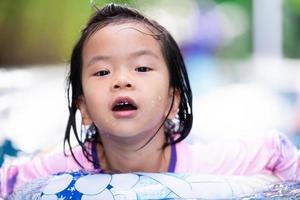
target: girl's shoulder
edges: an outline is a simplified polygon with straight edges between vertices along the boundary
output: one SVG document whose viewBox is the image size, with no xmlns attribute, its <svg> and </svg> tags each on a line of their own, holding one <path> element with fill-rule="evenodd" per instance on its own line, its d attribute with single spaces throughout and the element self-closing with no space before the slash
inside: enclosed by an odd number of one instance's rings
<svg viewBox="0 0 300 200">
<path fill-rule="evenodd" d="M 280 178 L 285 180 L 295 176 L 296 172 L 300 175 L 299 158 L 299 152 L 292 142 L 283 134 L 277 131 L 270 131 L 269 133 L 258 136 L 253 136 L 224 140 L 215 141 L 205 144 L 193 144 L 193 145 L 183 142 L 176 145 L 178 161 L 176 168 L 176 170 L 180 172 L 201 173 L 210 173 L 224 175 L 246 175 L 258 173 L 264 173 L 275 174 Z M 294 172 L 294 176 L 290 174 Z"/>
<path fill-rule="evenodd" d="M 17 160 L 9 165 L 3 166 L 0 170 L 0 196 L 6 194 L 28 182 L 62 172 L 77 170 L 80 170 L 81 168 L 74 159 L 71 154 L 70 150 L 66 150 L 65 153 L 61 147 L 60 152 L 57 148 L 53 148 L 46 151 L 41 152 L 35 155 Z M 73 147 L 73 153 L 76 158 L 81 165 L 87 170 L 94 170 L 93 165 L 88 161 L 84 155 L 80 146 Z"/>
<path fill-rule="evenodd" d="M 45 163 L 45 165 L 51 168 L 54 174 L 55 173 L 59 173 L 57 172 L 76 170 L 81 169 L 81 168 L 78 164 L 74 158 L 75 157 L 80 164 L 86 169 L 89 170 L 89 169 L 93 169 L 93 165 L 88 161 L 84 154 L 81 146 L 77 145 L 72 148 L 72 151 L 66 147 L 65 150 L 62 148 L 56 148 L 42 153 L 38 155 L 37 155 L 35 159 L 39 160 Z M 91 152 L 91 145 L 92 144 L 89 143 L 85 144 L 85 148 L 90 152 Z"/>
<path fill-rule="evenodd" d="M 182 142 L 176 145 L 177 151 L 184 153 L 191 153 L 192 156 L 195 153 L 199 155 L 200 152 L 205 152 L 205 155 L 209 150 L 210 154 L 215 153 L 219 153 L 223 152 L 224 153 L 238 150 L 240 151 L 261 151 L 262 149 L 266 151 L 271 151 L 273 152 L 280 151 L 284 148 L 291 149 L 295 150 L 295 146 L 289 139 L 286 135 L 276 130 L 272 130 L 265 134 L 249 136 L 236 137 L 224 139 L 224 138 L 208 142 L 199 143 L 195 143 L 191 144 L 186 142 Z"/>
</svg>

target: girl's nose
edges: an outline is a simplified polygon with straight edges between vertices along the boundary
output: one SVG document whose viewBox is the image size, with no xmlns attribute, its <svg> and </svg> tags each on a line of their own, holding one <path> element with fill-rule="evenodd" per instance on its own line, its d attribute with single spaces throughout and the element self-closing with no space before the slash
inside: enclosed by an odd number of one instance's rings
<svg viewBox="0 0 300 200">
<path fill-rule="evenodd" d="M 113 89 L 122 89 L 129 88 L 127 89 L 132 88 L 132 84 L 128 82 L 119 82 L 113 85 Z"/>
<path fill-rule="evenodd" d="M 126 89 L 132 89 L 133 87 L 133 85 L 132 81 L 128 75 L 122 74 L 118 74 L 120 75 L 117 75 L 114 82 L 113 83 L 112 88 L 113 90 Z"/>
</svg>

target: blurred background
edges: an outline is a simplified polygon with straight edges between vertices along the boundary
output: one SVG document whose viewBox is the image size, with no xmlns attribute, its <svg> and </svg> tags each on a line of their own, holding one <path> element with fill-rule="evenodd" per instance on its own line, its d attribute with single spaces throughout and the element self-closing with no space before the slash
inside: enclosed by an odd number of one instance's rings
<svg viewBox="0 0 300 200">
<path fill-rule="evenodd" d="M 95 6 L 99 7 L 110 2 L 127 4 L 140 10 L 150 17 L 158 21 L 169 30 L 178 42 L 186 62 L 194 96 L 194 114 L 195 120 L 192 132 L 188 138 L 189 142 L 206 142 L 217 139 L 264 134 L 273 128 L 286 133 L 299 148 L 300 145 L 300 0 L 176 0 L 139 0 L 117 1 L 85 0 L 45 0 L 41 1 L 31 0 L 0 0 L 0 147 L 0 167 L 4 160 L 22 154 L 32 154 L 62 142 L 68 115 L 65 87 L 65 80 L 68 70 L 70 55 L 73 47 Z"/>
</svg>

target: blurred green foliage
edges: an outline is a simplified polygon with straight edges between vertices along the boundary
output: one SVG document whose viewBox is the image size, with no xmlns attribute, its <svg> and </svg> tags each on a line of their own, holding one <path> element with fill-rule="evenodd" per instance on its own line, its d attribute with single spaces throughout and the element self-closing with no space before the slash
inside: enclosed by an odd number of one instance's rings
<svg viewBox="0 0 300 200">
<path fill-rule="evenodd" d="M 0 67 L 5 66 L 25 64 L 48 63 L 61 63 L 68 62 L 72 48 L 87 20 L 94 10 L 93 4 L 99 7 L 111 2 L 130 5 L 134 7 L 139 7 L 139 5 L 150 5 L 158 1 L 142 0 L 44 0 L 38 1 L 36 0 L 0 0 L 0 43 L 1 47 L 0 52 Z M 231 58 L 245 58 L 252 54 L 252 0 L 197 0 L 198 6 L 202 7 L 210 4 L 213 2 L 219 5 L 224 4 L 234 4 L 242 9 L 246 14 L 250 27 L 246 32 L 235 38 L 231 42 L 216 49 L 216 55 L 220 57 Z M 291 58 L 300 58 L 300 0 L 283 0 L 283 21 L 283 47 L 284 55 Z"/>
<path fill-rule="evenodd" d="M 80 0 L 50 0 L 46 1 L 26 0 L 1 0 L 0 7 L 0 25 L 1 29 L 0 42 L 2 47 L 0 54 L 0 64 L 21 64 L 47 62 L 56 62 L 63 61 L 66 57 L 71 48 L 71 44 L 78 35 L 78 31 L 89 15 L 91 10 L 88 2 Z"/>
<path fill-rule="evenodd" d="M 252 30 L 253 30 L 251 25 L 252 23 L 252 0 L 214 0 L 217 4 L 224 3 L 233 3 L 245 12 L 247 20 L 249 24 L 249 29 L 243 34 L 235 38 L 232 42 L 225 46 L 217 50 L 217 55 L 221 57 L 228 58 L 246 58 L 250 56 L 252 52 L 253 48 L 252 43 Z"/>
<path fill-rule="evenodd" d="M 40 63 L 60 63 L 68 61 L 70 54 L 72 48 L 79 35 L 80 32 L 93 10 L 92 2 L 97 6 L 101 6 L 106 3 L 112 2 L 121 3 L 127 3 L 131 1 L 118 1 L 98 0 L 94 1 L 88 0 L 44 0 L 40 1 L 34 0 L 0 0 L 0 25 L 1 29 L 0 38 L 0 43 L 1 47 L 0 52 L 0 65 L 14 65 Z"/>
<path fill-rule="evenodd" d="M 285 57 L 292 58 L 300 58 L 300 0 L 285 0 L 283 6 L 283 14 L 284 12 L 283 19 L 283 53 Z"/>
</svg>

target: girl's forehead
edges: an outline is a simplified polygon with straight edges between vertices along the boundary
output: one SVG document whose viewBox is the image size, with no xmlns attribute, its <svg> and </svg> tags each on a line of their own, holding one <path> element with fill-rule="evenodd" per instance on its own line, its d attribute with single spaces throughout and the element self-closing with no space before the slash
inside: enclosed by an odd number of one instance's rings
<svg viewBox="0 0 300 200">
<path fill-rule="evenodd" d="M 136 47 L 139 45 L 149 48 L 154 48 L 162 53 L 161 48 L 160 42 L 157 40 L 156 35 L 152 29 L 144 23 L 136 21 L 131 22 L 127 22 L 117 23 L 119 22 L 109 24 L 103 27 L 96 31 L 86 40 L 83 49 L 84 54 L 90 46 L 94 47 L 98 49 L 101 48 L 114 48 L 110 45 L 118 46 L 122 45 L 127 49 L 130 47 Z"/>
<path fill-rule="evenodd" d="M 154 31 L 148 26 L 144 23 L 137 21 L 130 21 L 128 22 L 115 22 L 107 25 L 99 29 L 93 33 L 90 37 L 91 38 L 92 36 L 96 34 L 107 33 L 112 36 L 116 36 L 121 33 L 122 34 L 125 32 L 132 32 L 137 34 L 141 36 L 151 36 L 151 37 L 155 36 Z"/>
<path fill-rule="evenodd" d="M 105 27 L 111 29 L 112 29 L 116 32 L 126 31 L 127 30 L 135 30 L 135 31 L 149 35 L 153 35 L 153 34 L 150 30 L 144 23 L 136 21 L 137 22 L 116 23 L 110 24 Z"/>
</svg>

